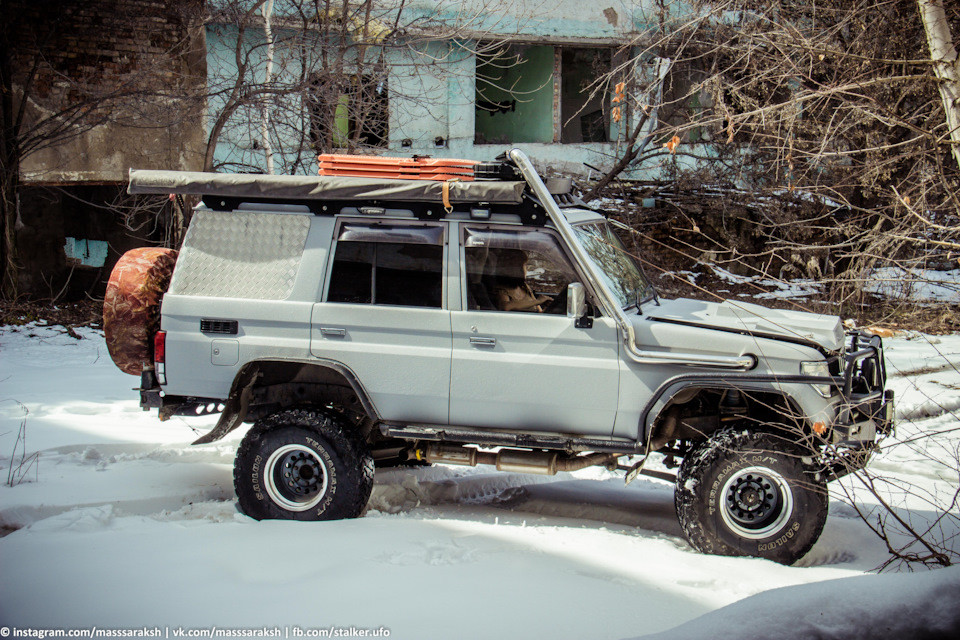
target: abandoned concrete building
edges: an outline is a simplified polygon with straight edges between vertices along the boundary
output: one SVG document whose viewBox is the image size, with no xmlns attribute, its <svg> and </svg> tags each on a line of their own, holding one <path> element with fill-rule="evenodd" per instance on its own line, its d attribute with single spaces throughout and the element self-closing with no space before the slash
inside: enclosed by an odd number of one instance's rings
<svg viewBox="0 0 960 640">
<path fill-rule="evenodd" d="M 101 295 L 112 265 L 127 248 L 163 241 L 162 222 L 156 215 L 138 215 L 136 205 L 124 195 L 128 167 L 134 166 L 199 170 L 203 137 L 202 104 L 183 99 L 189 89 L 202 85 L 206 74 L 202 31 L 195 22 L 201 2 L 195 0 L 172 2 L 149 0 L 42 1 L 14 0 L 5 3 L 3 59 L 11 71 L 4 79 L 4 91 L 13 98 L 5 107 L 4 144 L 19 147 L 19 180 L 15 216 L 18 295 L 39 299 L 74 299 Z"/>
<path fill-rule="evenodd" d="M 282 35 L 282 29 L 298 29 L 296 21 L 285 20 L 279 0 L 273 10 L 275 49 L 270 60 L 273 86 L 287 79 L 322 75 L 322 68 L 342 64 L 353 85 L 322 101 L 337 103 L 338 118 L 324 126 L 337 129 L 334 139 L 349 137 L 359 117 L 366 118 L 365 152 L 396 156 L 422 155 L 490 160 L 510 145 L 521 145 L 535 162 L 569 172 L 586 172 L 583 164 L 608 165 L 633 118 L 612 118 L 611 88 L 593 81 L 629 60 L 637 50 L 628 45 L 656 19 L 653 0 L 617 0 L 594 5 L 573 0 L 520 0 L 508 3 L 497 0 L 470 0 L 460 3 L 423 0 L 403 6 L 402 12 L 389 2 L 373 2 L 382 12 L 374 12 L 353 29 L 357 41 L 335 52 L 284 49 L 280 42 L 300 40 Z M 214 166 L 237 170 L 267 170 L 265 150 L 270 150 L 276 173 L 299 173 L 315 169 L 311 150 L 303 154 L 303 128 L 317 127 L 316 118 L 301 128 L 273 119 L 269 139 L 259 135 L 261 120 L 259 110 L 239 108 L 224 129 L 215 150 Z M 208 82 L 212 93 L 207 112 L 211 121 L 225 110 L 227 90 L 237 77 L 236 51 L 250 52 L 255 61 L 246 70 L 254 83 L 264 83 L 267 49 L 262 20 L 242 31 L 247 44 L 238 41 L 237 24 L 208 23 Z M 372 44 L 359 47 L 365 27 L 370 33 L 392 28 L 397 35 L 388 44 L 367 35 Z M 352 109 L 351 100 L 358 100 L 357 84 L 365 86 L 364 108 Z M 637 70 L 629 65 L 623 76 L 649 74 L 652 67 Z M 300 105 L 299 111 L 311 112 L 311 104 Z"/>
<path fill-rule="evenodd" d="M 94 126 L 75 126 L 70 135 L 55 135 L 23 158 L 17 230 L 20 292 L 37 298 L 99 296 L 115 260 L 130 246 L 178 241 L 167 230 L 177 207 L 157 204 L 141 212 L 122 195 L 128 167 L 240 172 L 315 173 L 319 136 L 326 135 L 328 150 L 400 156 L 423 155 L 490 160 L 513 144 L 522 147 L 537 164 L 571 172 L 586 172 L 585 166 L 608 167 L 634 117 L 613 118 L 610 87 L 590 84 L 636 52 L 627 45 L 654 20 L 654 0 L 613 0 L 595 5 L 571 0 L 488 0 L 349 3 L 371 8 L 335 41 L 308 33 L 347 22 L 340 14 L 316 12 L 319 4 L 306 0 L 278 0 L 274 2 L 115 0 L 29 2 L 14 0 L 21 22 L 30 26 L 16 41 L 14 86 L 33 74 L 26 95 L 28 116 L 38 120 L 58 112 L 70 114 L 71 101 L 89 100 L 95 86 L 106 95 L 120 85 L 137 89 Z M 305 78 L 320 87 L 336 63 L 340 77 L 332 98 L 304 88 Z M 331 118 L 325 124 L 315 115 L 332 101 Z M 359 86 L 366 92 L 366 102 L 352 110 Z M 348 140 L 363 119 L 364 135 Z M 630 67 L 625 74 L 650 73 Z"/>
</svg>

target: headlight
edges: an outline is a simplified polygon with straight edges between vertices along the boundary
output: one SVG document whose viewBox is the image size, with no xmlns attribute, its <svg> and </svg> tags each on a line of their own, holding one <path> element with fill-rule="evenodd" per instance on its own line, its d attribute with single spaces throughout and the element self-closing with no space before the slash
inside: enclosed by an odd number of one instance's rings
<svg viewBox="0 0 960 640">
<path fill-rule="evenodd" d="M 823 360 L 811 362 L 802 362 L 800 366 L 800 371 L 802 375 L 815 376 L 830 377 L 829 364 Z M 834 386 L 827 384 L 815 384 L 811 385 L 819 394 L 825 398 L 831 397 L 834 392 Z"/>
</svg>

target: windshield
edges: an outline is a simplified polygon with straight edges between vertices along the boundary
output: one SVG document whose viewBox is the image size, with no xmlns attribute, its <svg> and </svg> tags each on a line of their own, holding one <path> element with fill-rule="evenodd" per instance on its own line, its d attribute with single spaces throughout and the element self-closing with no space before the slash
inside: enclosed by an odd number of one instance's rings
<svg viewBox="0 0 960 640">
<path fill-rule="evenodd" d="M 653 286 L 647 279 L 635 258 L 628 253 L 620 240 L 606 222 L 596 222 L 573 226 L 578 239 L 599 270 L 607 286 L 616 298 L 621 308 L 626 309 L 653 298 L 655 294 Z"/>
</svg>

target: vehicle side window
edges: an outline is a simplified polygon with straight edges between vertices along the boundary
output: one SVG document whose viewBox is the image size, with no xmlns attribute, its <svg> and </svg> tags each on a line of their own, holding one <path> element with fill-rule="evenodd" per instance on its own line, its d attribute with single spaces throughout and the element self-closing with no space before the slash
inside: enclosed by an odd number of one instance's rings
<svg viewBox="0 0 960 640">
<path fill-rule="evenodd" d="M 406 226 L 402 224 L 373 224 L 348 222 L 340 225 L 327 297 L 328 302 L 411 306 L 441 308 L 442 302 L 443 228 L 438 226 Z"/>
<path fill-rule="evenodd" d="M 556 238 L 547 231 L 536 229 L 509 230 L 497 228 L 481 228 L 467 227 L 463 239 L 466 274 L 467 309 L 559 314 L 566 313 L 566 289 L 568 284 L 579 280 L 574 269 L 562 251 Z"/>
</svg>

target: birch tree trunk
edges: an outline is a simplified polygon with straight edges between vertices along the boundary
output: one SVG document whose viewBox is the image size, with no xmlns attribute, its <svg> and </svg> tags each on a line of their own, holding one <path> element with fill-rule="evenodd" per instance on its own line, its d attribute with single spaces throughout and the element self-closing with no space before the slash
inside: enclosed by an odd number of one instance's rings
<svg viewBox="0 0 960 640">
<path fill-rule="evenodd" d="M 275 45 L 272 29 L 272 23 L 274 0 L 267 0 L 262 9 L 264 20 L 264 29 L 267 42 L 267 59 L 265 83 L 268 88 L 272 84 L 273 78 L 274 49 Z M 261 133 L 266 163 L 266 174 L 274 175 L 274 160 L 270 137 L 270 109 L 268 103 L 269 97 L 265 95 L 261 113 L 262 114 Z"/>
<path fill-rule="evenodd" d="M 932 60 L 935 64 L 935 71 L 939 81 L 939 90 L 944 106 L 953 155 L 960 168 L 960 58 L 953 44 L 950 30 L 942 0 L 918 0 L 919 7 L 927 38 Z"/>
</svg>

